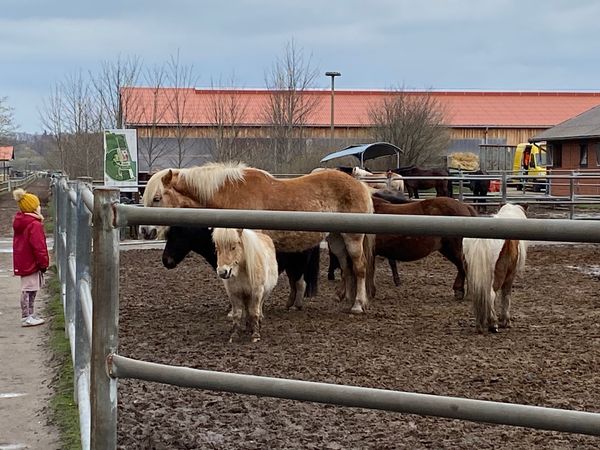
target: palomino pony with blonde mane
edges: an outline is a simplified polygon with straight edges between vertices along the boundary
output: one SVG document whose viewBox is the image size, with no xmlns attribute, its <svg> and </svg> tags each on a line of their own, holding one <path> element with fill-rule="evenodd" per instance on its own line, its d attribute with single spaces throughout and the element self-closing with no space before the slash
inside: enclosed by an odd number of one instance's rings
<svg viewBox="0 0 600 450">
<path fill-rule="evenodd" d="M 510 307 L 512 286 L 516 275 L 525 266 L 527 246 L 525 241 L 505 239 L 463 238 L 463 253 L 466 266 L 467 296 L 473 303 L 477 331 L 482 334 L 486 329 L 492 332 L 498 332 L 498 326 L 505 328 L 511 327 Z M 494 217 L 501 218 L 526 219 L 525 208 L 519 205 L 511 204 L 505 204 Z M 500 312 L 499 325 L 495 309 L 495 301 L 499 294 L 500 300 Z"/>
<path fill-rule="evenodd" d="M 242 333 L 242 323 L 245 318 L 247 328 L 251 334 L 252 343 L 260 340 L 260 328 L 263 316 L 263 303 L 277 284 L 278 276 L 278 269 L 274 245 L 272 239 L 265 234 L 246 229 L 241 230 L 228 228 L 214 228 L 212 235 L 217 255 L 217 274 L 222 279 L 232 307 L 231 314 L 233 326 L 230 342 Z"/>
<path fill-rule="evenodd" d="M 151 205 L 144 201 L 146 206 L 234 209 L 366 213 L 373 214 L 373 205 L 369 190 L 364 184 L 337 170 L 326 170 L 290 179 L 277 179 L 268 172 L 238 163 L 211 163 L 198 167 L 170 170 L 161 177 L 162 185 L 153 192 Z M 374 270 L 374 236 L 360 233 L 330 233 L 327 238 L 331 249 L 341 261 L 343 280 L 341 292 L 352 305 L 351 312 L 357 314 L 364 313 L 368 302 L 367 287 L 370 293 L 374 292 L 373 278 Z M 296 252 L 305 250 L 319 244 L 325 234 L 320 232 L 265 231 L 273 240 L 278 252 Z"/>
</svg>

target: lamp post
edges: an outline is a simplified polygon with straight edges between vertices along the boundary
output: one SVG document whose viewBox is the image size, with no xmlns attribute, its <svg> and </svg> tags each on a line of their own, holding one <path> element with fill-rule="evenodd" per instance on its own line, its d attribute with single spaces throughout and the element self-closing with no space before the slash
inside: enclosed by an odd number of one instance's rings
<svg viewBox="0 0 600 450">
<path fill-rule="evenodd" d="M 340 72 L 329 71 L 325 73 L 326 76 L 331 77 L 331 124 L 330 145 L 333 150 L 334 134 L 334 80 L 336 76 L 341 76 Z"/>
</svg>

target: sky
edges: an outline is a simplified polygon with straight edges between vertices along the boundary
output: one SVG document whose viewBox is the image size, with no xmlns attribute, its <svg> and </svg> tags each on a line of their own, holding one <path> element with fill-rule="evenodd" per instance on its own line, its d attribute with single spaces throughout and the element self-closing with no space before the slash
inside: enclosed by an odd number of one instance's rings
<svg viewBox="0 0 600 450">
<path fill-rule="evenodd" d="M 14 110 L 15 124 L 24 132 L 43 131 L 39 111 L 55 86 L 63 80 L 78 73 L 98 74 L 102 63 L 128 57 L 139 57 L 146 68 L 163 64 L 179 52 L 181 63 L 193 66 L 198 88 L 209 87 L 212 80 L 234 78 L 239 88 L 265 88 L 265 75 L 291 41 L 322 75 L 317 81 L 317 88 L 329 88 L 331 79 L 324 75 L 325 71 L 339 71 L 342 75 L 335 82 L 336 89 L 382 89 L 399 88 L 448 90 L 523 90 L 600 91 L 600 41 L 597 30 L 600 19 L 600 2 L 593 0 L 296 0 L 201 0 L 107 0 L 92 2 L 85 0 L 2 0 L 0 18 L 0 95 Z"/>
</svg>

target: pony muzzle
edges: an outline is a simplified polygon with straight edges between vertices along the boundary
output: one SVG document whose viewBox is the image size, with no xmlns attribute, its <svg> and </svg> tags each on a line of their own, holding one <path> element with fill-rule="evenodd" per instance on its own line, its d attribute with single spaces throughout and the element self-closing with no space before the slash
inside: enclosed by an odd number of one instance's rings
<svg viewBox="0 0 600 450">
<path fill-rule="evenodd" d="M 229 279 L 232 275 L 232 271 L 231 267 L 218 267 L 217 269 L 217 273 L 220 278 L 225 279 Z"/>
<path fill-rule="evenodd" d="M 163 256 L 162 259 L 163 264 L 165 268 L 170 269 L 172 269 L 176 267 L 178 263 L 176 262 L 174 258 L 170 257 Z"/>
</svg>

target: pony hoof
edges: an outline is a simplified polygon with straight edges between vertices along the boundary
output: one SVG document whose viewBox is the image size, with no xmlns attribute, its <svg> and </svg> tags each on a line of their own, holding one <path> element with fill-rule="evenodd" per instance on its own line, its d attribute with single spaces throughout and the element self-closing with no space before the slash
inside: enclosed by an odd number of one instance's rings
<svg viewBox="0 0 600 450">
<path fill-rule="evenodd" d="M 464 290 L 456 290 L 455 293 L 455 299 L 458 300 L 463 300 L 465 295 Z"/>
<path fill-rule="evenodd" d="M 362 307 L 360 306 L 353 306 L 350 311 L 351 314 L 359 315 L 364 314 L 364 311 Z"/>
<path fill-rule="evenodd" d="M 251 342 L 254 343 L 258 342 L 262 339 L 259 337 L 255 337 L 257 336 L 253 337 L 252 336 Z"/>
<path fill-rule="evenodd" d="M 498 333 L 499 329 L 498 331 L 498 326 L 496 325 L 492 326 L 491 325 L 488 329 L 489 332 L 494 333 Z"/>
</svg>

